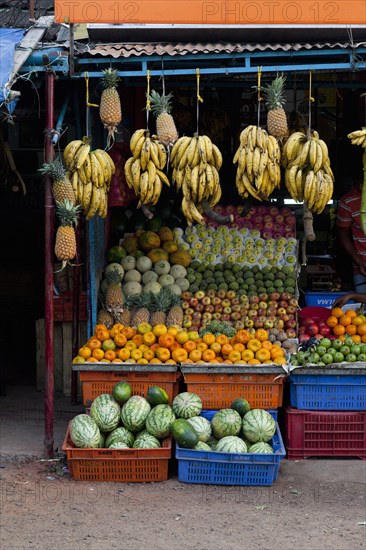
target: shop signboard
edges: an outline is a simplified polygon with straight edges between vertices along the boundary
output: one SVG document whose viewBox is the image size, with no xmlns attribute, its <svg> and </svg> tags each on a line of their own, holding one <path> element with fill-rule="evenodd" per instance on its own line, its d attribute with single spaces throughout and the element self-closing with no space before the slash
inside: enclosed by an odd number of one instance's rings
<svg viewBox="0 0 366 550">
<path fill-rule="evenodd" d="M 188 25 L 220 26 L 249 25 L 253 26 L 274 25 L 305 25 L 309 26 L 366 25 L 366 4 L 365 0 L 250 0 L 233 1 L 227 0 L 137 0 L 130 1 L 106 0 L 55 0 L 55 21 L 59 23 L 108 24 L 145 25 Z"/>
</svg>

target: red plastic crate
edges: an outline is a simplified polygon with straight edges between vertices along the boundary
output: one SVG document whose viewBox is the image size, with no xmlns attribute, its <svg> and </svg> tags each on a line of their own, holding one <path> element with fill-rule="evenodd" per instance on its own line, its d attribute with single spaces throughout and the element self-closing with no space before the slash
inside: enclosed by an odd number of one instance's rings
<svg viewBox="0 0 366 550">
<path fill-rule="evenodd" d="M 366 412 L 314 411 L 309 411 L 287 408 L 285 418 L 285 443 L 288 459 L 302 459 L 319 456 L 334 456 L 338 457 L 351 456 L 366 459 Z"/>
<path fill-rule="evenodd" d="M 128 482 L 151 482 L 166 481 L 168 477 L 168 468 L 172 450 L 172 443 L 170 437 L 164 440 L 161 448 L 147 449 L 112 449 L 76 448 L 70 438 L 70 424 L 69 424 L 62 447 L 67 456 L 68 466 L 70 475 L 76 480 L 93 481 Z"/>
<path fill-rule="evenodd" d="M 117 365 L 112 372 L 107 364 L 96 367 L 86 367 L 81 364 L 77 365 L 72 364 L 72 368 L 79 371 L 83 402 L 84 406 L 88 407 L 97 396 L 104 393 L 111 393 L 115 384 L 120 381 L 128 382 L 131 385 L 133 394 L 145 397 L 150 386 L 158 386 L 162 388 L 167 392 L 170 404 L 179 391 L 179 383 L 181 376 L 176 367 L 164 365 L 160 366 L 150 366 L 148 371 L 145 366 L 140 365 L 125 367 Z"/>
</svg>

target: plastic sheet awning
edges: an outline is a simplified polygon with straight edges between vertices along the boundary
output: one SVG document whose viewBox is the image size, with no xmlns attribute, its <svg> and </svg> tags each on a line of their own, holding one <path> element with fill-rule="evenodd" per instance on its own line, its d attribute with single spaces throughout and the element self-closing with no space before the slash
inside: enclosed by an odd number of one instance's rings
<svg viewBox="0 0 366 550">
<path fill-rule="evenodd" d="M 10 76 L 11 75 L 14 63 L 14 54 L 16 46 L 22 39 L 24 35 L 24 29 L 8 28 L 0 28 L 0 105 L 5 103 L 7 110 L 11 113 L 14 109 L 16 102 L 16 100 L 9 101 L 9 97 L 10 87 L 8 87 Z"/>
</svg>

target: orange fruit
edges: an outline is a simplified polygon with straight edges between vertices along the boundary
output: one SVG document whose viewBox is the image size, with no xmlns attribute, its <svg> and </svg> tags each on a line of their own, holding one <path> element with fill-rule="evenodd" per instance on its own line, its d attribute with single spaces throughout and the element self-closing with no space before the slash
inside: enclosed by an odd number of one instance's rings
<svg viewBox="0 0 366 550">
<path fill-rule="evenodd" d="M 136 348 L 131 351 L 131 358 L 137 361 L 139 361 L 143 356 L 142 351 Z"/>
<path fill-rule="evenodd" d="M 88 347 L 92 350 L 96 349 L 100 349 L 102 346 L 102 342 L 98 339 L 94 337 L 93 337 L 91 338 L 90 338 L 87 344 Z"/>
<path fill-rule="evenodd" d="M 340 336 L 344 334 L 345 332 L 345 327 L 342 325 L 338 325 L 333 328 L 333 331 L 336 336 Z"/>
<path fill-rule="evenodd" d="M 332 328 L 336 326 L 337 326 L 338 322 L 338 318 L 337 317 L 332 315 L 333 316 L 328 317 L 327 321 L 326 322 L 327 326 L 328 326 Z"/>
<path fill-rule="evenodd" d="M 352 336 L 352 339 L 354 343 L 361 343 L 361 336 L 357 334 L 356 334 Z"/>
<path fill-rule="evenodd" d="M 170 350 L 167 348 L 163 347 L 159 347 L 155 352 L 156 357 L 162 361 L 163 362 L 167 361 L 171 356 Z"/>
<path fill-rule="evenodd" d="M 106 350 L 104 354 L 104 359 L 111 361 L 113 361 L 116 357 L 116 352 L 113 350 Z"/>
<path fill-rule="evenodd" d="M 350 317 L 351 317 L 351 319 L 355 318 L 357 316 L 357 312 L 354 310 L 348 310 L 345 314 Z"/>
<path fill-rule="evenodd" d="M 217 336 L 216 337 L 216 342 L 222 345 L 227 344 L 229 341 L 228 337 L 225 335 L 221 334 Z"/>
<path fill-rule="evenodd" d="M 101 361 L 104 357 L 104 351 L 102 349 L 98 348 L 96 349 L 94 349 L 92 353 L 92 357 L 93 357 L 99 361 Z"/>
<path fill-rule="evenodd" d="M 178 348 L 173 350 L 171 355 L 173 360 L 175 360 L 177 363 L 182 362 L 186 362 L 186 361 L 188 357 L 188 351 L 182 348 Z"/>
<path fill-rule="evenodd" d="M 183 344 L 183 348 L 189 353 L 197 348 L 197 344 L 193 341 L 191 340 L 189 340 Z"/>
<path fill-rule="evenodd" d="M 168 328 L 163 324 L 158 324 L 154 326 L 152 330 L 155 336 L 159 337 L 160 336 L 167 333 L 168 332 Z"/>
<path fill-rule="evenodd" d="M 245 352 L 245 348 L 244 344 L 240 343 L 234 343 L 233 346 L 233 350 L 239 351 L 241 354 L 244 350 Z"/>
<path fill-rule="evenodd" d="M 247 362 L 252 359 L 254 358 L 254 352 L 252 350 L 248 349 L 243 352 L 242 353 L 242 360 L 246 361 Z"/>
<path fill-rule="evenodd" d="M 221 347 L 222 347 L 220 343 L 216 342 L 214 342 L 209 346 L 212 351 L 216 354 L 222 353 L 221 352 Z"/>
<path fill-rule="evenodd" d="M 231 344 L 227 343 L 228 344 L 223 344 L 221 349 L 222 355 L 227 355 L 234 350 Z"/>
<path fill-rule="evenodd" d="M 179 332 L 177 327 L 176 326 L 172 326 L 168 328 L 167 332 L 173 336 L 175 337 L 178 333 Z"/>
<path fill-rule="evenodd" d="M 202 351 L 199 350 L 199 349 L 195 349 L 189 353 L 189 358 L 195 363 L 196 363 L 201 360 L 202 356 Z"/>
<path fill-rule="evenodd" d="M 241 352 L 233 349 L 228 355 L 228 359 L 234 364 L 239 363 L 237 362 L 241 360 Z"/>
<path fill-rule="evenodd" d="M 198 342 L 197 345 L 197 349 L 201 351 L 202 352 L 207 349 L 208 349 L 208 347 L 207 343 L 206 343 L 202 341 L 203 342 Z"/>
<path fill-rule="evenodd" d="M 85 359 L 87 359 L 92 355 L 92 351 L 89 347 L 85 346 L 84 346 L 79 349 L 79 356 L 80 356 Z"/>
<path fill-rule="evenodd" d="M 160 346 L 169 349 L 175 341 L 175 339 L 173 335 L 166 333 L 159 336 L 158 341 Z"/>
<path fill-rule="evenodd" d="M 262 363 L 270 362 L 271 356 L 271 354 L 269 350 L 262 348 L 260 348 L 255 354 L 255 358 L 259 360 Z"/>
<path fill-rule="evenodd" d="M 149 362 L 149 361 L 142 357 L 142 359 L 141 357 L 138 361 L 139 364 L 148 364 Z"/>
<path fill-rule="evenodd" d="M 147 360 L 147 361 L 151 361 L 155 356 L 154 350 L 148 349 L 147 350 L 143 352 L 143 358 Z"/>
<path fill-rule="evenodd" d="M 129 349 L 125 348 L 121 348 L 118 353 L 118 357 L 123 361 L 125 361 L 130 358 L 131 353 Z"/>
<path fill-rule="evenodd" d="M 258 359 L 254 358 L 252 360 L 251 358 L 248 362 L 248 364 L 259 364 L 261 363 Z"/>
<path fill-rule="evenodd" d="M 339 318 L 339 324 L 344 325 L 342 326 L 347 326 L 351 324 L 352 323 L 352 319 L 351 318 L 347 313 Z"/>
<path fill-rule="evenodd" d="M 261 343 L 258 339 L 254 338 L 247 343 L 247 347 L 248 349 L 253 351 L 254 352 L 258 351 L 261 347 Z"/>
<path fill-rule="evenodd" d="M 240 329 L 237 333 L 235 337 L 236 342 L 246 344 L 250 339 L 250 335 L 247 330 L 243 329 Z"/>
<path fill-rule="evenodd" d="M 211 349 L 207 349 L 202 352 L 202 358 L 205 362 L 209 362 L 217 359 L 216 356 L 215 352 Z"/>
<path fill-rule="evenodd" d="M 352 324 L 356 326 L 359 326 L 364 323 L 363 317 L 359 315 L 356 315 L 352 320 Z"/>
<path fill-rule="evenodd" d="M 172 359 L 168 359 L 165 363 L 166 364 L 177 364 L 177 362 Z"/>
<path fill-rule="evenodd" d="M 267 330 L 263 329 L 257 329 L 255 333 L 255 337 L 261 342 L 268 340 L 268 334 Z"/>
<path fill-rule="evenodd" d="M 145 333 L 144 332 L 143 336 L 139 335 L 137 335 L 141 337 L 144 344 L 150 347 L 151 346 L 155 343 L 157 339 L 155 334 L 151 331 L 149 331 Z M 135 338 L 136 336 L 132 337 Z"/>
<path fill-rule="evenodd" d="M 137 347 L 135 343 L 130 340 L 131 341 L 127 341 L 125 345 L 125 348 L 129 349 L 131 351 L 135 349 L 137 349 Z"/>
<path fill-rule="evenodd" d="M 210 333 L 206 333 L 208 334 L 204 334 L 203 338 L 202 336 L 202 341 L 209 346 L 213 343 L 215 342 L 215 335 L 214 335 Z"/>
<path fill-rule="evenodd" d="M 188 332 L 183 330 L 183 331 L 178 332 L 175 338 L 178 343 L 183 344 L 189 340 Z"/>
<path fill-rule="evenodd" d="M 192 330 L 188 332 L 189 339 L 193 341 L 194 341 L 200 338 L 200 337 L 197 331 L 193 330 Z"/>
<path fill-rule="evenodd" d="M 135 334 L 131 339 L 131 341 L 135 343 L 137 347 L 138 347 L 144 343 L 145 343 L 142 335 L 138 334 Z"/>
<path fill-rule="evenodd" d="M 355 325 L 351 324 L 346 327 L 346 332 L 347 334 L 352 336 L 356 334 L 357 332 L 357 327 Z"/>
<path fill-rule="evenodd" d="M 365 335 L 366 335 L 366 323 L 364 323 L 360 325 L 357 328 L 357 333 L 362 336 Z"/>
<path fill-rule="evenodd" d="M 272 344 L 271 342 L 267 340 L 267 341 L 262 342 L 262 348 L 266 349 L 267 350 L 271 350 L 272 348 Z"/>
<path fill-rule="evenodd" d="M 344 316 L 344 312 L 341 308 L 337 307 L 338 308 L 333 308 L 331 311 L 331 316 L 333 316 L 337 318 L 340 318 L 343 314 Z"/>
<path fill-rule="evenodd" d="M 85 361 L 88 362 L 98 362 L 98 358 L 97 360 L 96 358 L 92 356 L 90 357 Z"/>
</svg>

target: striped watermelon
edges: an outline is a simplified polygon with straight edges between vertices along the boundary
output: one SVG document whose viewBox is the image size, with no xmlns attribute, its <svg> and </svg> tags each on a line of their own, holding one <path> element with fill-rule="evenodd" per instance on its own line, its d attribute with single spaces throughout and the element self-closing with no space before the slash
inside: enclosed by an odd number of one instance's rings
<svg viewBox="0 0 366 550">
<path fill-rule="evenodd" d="M 161 446 L 160 442 L 159 441 L 156 437 L 148 433 L 143 435 L 139 437 L 137 437 L 133 445 L 133 448 L 160 448 Z"/>
<path fill-rule="evenodd" d="M 145 398 L 141 396 L 137 395 L 133 396 L 123 405 L 121 413 L 121 419 L 124 426 L 129 430 L 133 432 L 137 432 L 141 430 L 145 427 L 145 423 L 148 415 L 150 413 L 151 407 Z"/>
<path fill-rule="evenodd" d="M 273 454 L 274 452 L 273 448 L 267 443 L 265 442 L 258 442 L 253 444 L 249 447 L 248 453 L 262 454 Z"/>
<path fill-rule="evenodd" d="M 109 432 L 113 430 L 118 426 L 120 419 L 120 406 L 117 402 L 111 395 L 107 394 L 102 394 L 95 398 L 91 405 L 90 410 L 90 415 L 95 421 L 102 432 Z"/>
<path fill-rule="evenodd" d="M 170 434 L 170 430 L 171 426 L 175 419 L 175 416 L 172 409 L 169 405 L 163 404 L 159 404 L 152 409 L 147 417 L 146 422 L 146 430 L 153 436 L 157 438 L 165 438 Z"/>
<path fill-rule="evenodd" d="M 226 436 L 235 436 L 239 434 L 242 424 L 242 420 L 239 413 L 232 409 L 221 409 L 215 413 L 211 421 L 213 435 L 218 439 L 221 439 Z"/>
<path fill-rule="evenodd" d="M 202 409 L 202 402 L 199 396 L 191 392 L 184 392 L 179 394 L 175 397 L 173 401 L 172 406 L 173 411 L 177 418 L 182 418 L 187 419 L 199 415 Z"/>
<path fill-rule="evenodd" d="M 105 442 L 106 446 L 106 447 L 110 447 L 115 441 L 119 440 L 123 441 L 130 447 L 132 447 L 135 439 L 133 433 L 128 430 L 124 427 L 118 427 L 115 429 L 110 433 L 108 435 Z"/>
<path fill-rule="evenodd" d="M 128 449 L 130 448 L 125 441 L 119 440 L 115 440 L 109 447 L 109 449 Z"/>
<path fill-rule="evenodd" d="M 212 436 L 211 436 L 207 442 L 206 442 L 212 450 L 216 450 L 216 447 L 219 440 Z"/>
<path fill-rule="evenodd" d="M 201 441 L 200 440 L 194 448 L 196 450 L 210 451 L 212 450 L 208 444 L 204 442 Z"/>
<path fill-rule="evenodd" d="M 218 443 L 215 450 L 217 451 L 229 453 L 247 453 L 247 447 L 244 441 L 240 438 L 236 436 L 226 436 L 221 439 Z"/>
<path fill-rule="evenodd" d="M 211 436 L 212 429 L 211 428 L 211 423 L 205 418 L 201 416 L 197 416 L 186 419 L 193 427 L 197 433 L 200 441 L 204 443 L 208 441 Z"/>
<path fill-rule="evenodd" d="M 276 429 L 276 424 L 271 414 L 264 410 L 260 409 L 253 409 L 246 413 L 242 422 L 243 433 L 245 438 L 253 443 L 269 441 L 275 433 Z"/>
<path fill-rule="evenodd" d="M 88 415 L 84 414 L 80 414 L 71 419 L 70 430 L 70 436 L 71 440 L 76 447 L 81 448 L 98 448 L 100 443 L 100 431 L 96 423 L 93 418 Z"/>
</svg>

